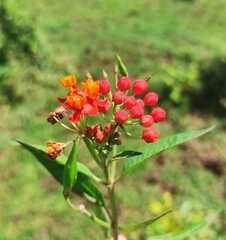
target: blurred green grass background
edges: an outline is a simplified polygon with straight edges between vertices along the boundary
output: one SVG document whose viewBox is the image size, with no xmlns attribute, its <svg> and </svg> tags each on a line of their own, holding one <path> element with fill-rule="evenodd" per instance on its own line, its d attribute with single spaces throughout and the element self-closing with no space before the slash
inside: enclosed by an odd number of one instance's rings
<svg viewBox="0 0 226 240">
<path fill-rule="evenodd" d="M 58 79 L 69 73 L 74 73 L 82 79 L 87 69 L 96 77 L 100 79 L 102 68 L 111 74 L 114 64 L 115 53 L 119 53 L 127 64 L 132 79 L 152 75 L 150 86 L 161 94 L 161 105 L 166 106 L 169 113 L 169 121 L 160 129 L 163 136 L 180 131 L 208 126 L 214 123 L 218 124 L 218 130 L 201 139 L 193 141 L 175 150 L 161 154 L 158 158 L 148 161 L 129 178 L 124 179 L 118 190 L 118 197 L 122 204 L 120 208 L 121 220 L 127 222 L 141 219 L 153 213 L 166 192 L 170 192 L 174 207 L 189 205 L 189 210 L 184 219 L 179 213 L 178 220 L 166 220 L 166 223 L 157 223 L 143 232 L 134 234 L 130 239 L 147 239 L 153 235 L 164 234 L 170 231 L 177 232 L 195 221 L 194 213 L 206 219 L 212 219 L 214 214 L 214 221 L 197 235 L 186 239 L 225 239 L 226 218 L 225 213 L 225 192 L 226 181 L 225 172 L 226 136 L 225 132 L 226 80 L 226 20 L 226 1 L 190 0 L 111 0 L 65 1 L 41 0 L 1 0 L 0 5 L 0 105 L 1 112 L 0 127 L 0 240 L 55 239 L 103 239 L 100 230 L 79 214 L 71 213 L 62 196 L 62 191 L 35 160 L 15 144 L 13 139 L 21 139 L 32 143 L 43 144 L 50 139 L 62 141 L 71 137 L 59 127 L 49 125 L 46 120 L 49 111 L 57 106 L 56 97 L 64 94 L 58 83 Z M 142 143 L 132 137 L 130 148 L 142 148 Z M 88 161 L 89 155 L 81 152 L 81 161 Z"/>
</svg>

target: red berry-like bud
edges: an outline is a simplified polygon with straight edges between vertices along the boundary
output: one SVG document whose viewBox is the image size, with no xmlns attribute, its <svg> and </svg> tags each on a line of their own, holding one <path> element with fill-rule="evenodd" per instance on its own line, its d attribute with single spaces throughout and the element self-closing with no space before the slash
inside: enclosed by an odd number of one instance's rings
<svg viewBox="0 0 226 240">
<path fill-rule="evenodd" d="M 107 136 L 112 132 L 114 127 L 113 126 L 111 123 L 107 123 L 104 129 L 104 133 L 106 137 Z"/>
<path fill-rule="evenodd" d="M 158 95 L 154 92 L 149 92 L 149 93 L 145 95 L 144 100 L 145 105 L 149 106 L 153 106 L 152 107 L 156 105 L 157 104 L 159 99 Z"/>
<path fill-rule="evenodd" d="M 148 143 L 153 142 L 154 142 L 159 138 L 160 134 L 155 128 L 149 127 L 151 128 L 146 128 L 143 130 L 142 137 L 143 140 Z"/>
<path fill-rule="evenodd" d="M 140 120 L 140 124 L 145 127 L 150 127 L 154 122 L 153 117 L 150 115 L 143 115 Z"/>
<path fill-rule="evenodd" d="M 130 110 L 130 114 L 131 118 L 140 118 L 144 113 L 144 108 L 138 105 L 133 106 Z"/>
<path fill-rule="evenodd" d="M 144 101 L 141 99 L 137 99 L 136 101 L 136 105 L 141 106 L 139 107 L 144 107 Z"/>
<path fill-rule="evenodd" d="M 99 88 L 100 93 L 105 94 L 109 93 L 111 89 L 110 84 L 108 81 L 109 80 L 107 80 L 103 79 L 105 80 L 100 80 L 100 90 Z"/>
<path fill-rule="evenodd" d="M 148 89 L 148 82 L 145 80 L 137 80 L 134 82 L 133 89 L 134 95 L 143 95 Z"/>
<path fill-rule="evenodd" d="M 121 91 L 116 91 L 113 95 L 113 100 L 115 103 L 116 104 L 120 104 L 124 101 L 124 97 L 125 97 L 123 92 Z"/>
<path fill-rule="evenodd" d="M 151 116 L 152 116 L 155 122 L 161 122 L 165 120 L 166 118 L 166 112 L 163 108 L 159 107 L 158 108 L 154 108 L 152 112 L 151 111 Z"/>
<path fill-rule="evenodd" d="M 103 131 L 99 129 L 97 129 L 97 131 L 95 135 L 96 141 L 100 144 L 102 144 L 104 141 L 105 137 Z"/>
<path fill-rule="evenodd" d="M 94 137 L 96 130 L 95 131 L 96 126 L 94 125 L 90 126 L 87 126 L 85 129 L 85 135 L 90 138 L 93 137 Z"/>
<path fill-rule="evenodd" d="M 123 124 L 124 123 L 128 120 L 129 116 L 127 112 L 124 110 L 118 110 L 115 114 L 115 121 L 119 123 L 119 124 Z"/>
<path fill-rule="evenodd" d="M 104 113 L 108 112 L 108 111 L 110 107 L 110 103 L 108 99 L 99 99 L 97 104 L 98 106 L 99 113 L 100 112 Z"/>
<path fill-rule="evenodd" d="M 126 91 L 130 89 L 131 84 L 131 80 L 126 76 L 121 77 L 117 82 L 117 85 L 118 89 L 122 91 Z"/>
<path fill-rule="evenodd" d="M 134 96 L 125 96 L 124 101 L 124 105 L 123 106 L 127 109 L 129 110 L 130 109 L 136 104 L 136 100 Z"/>
</svg>

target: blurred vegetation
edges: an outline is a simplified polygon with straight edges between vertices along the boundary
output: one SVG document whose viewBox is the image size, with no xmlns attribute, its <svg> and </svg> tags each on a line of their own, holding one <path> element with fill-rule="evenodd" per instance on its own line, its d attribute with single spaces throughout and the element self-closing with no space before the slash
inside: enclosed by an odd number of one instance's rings
<svg viewBox="0 0 226 240">
<path fill-rule="evenodd" d="M 41 239 L 101 239 L 99 230 L 90 226 L 90 222 L 79 215 L 71 213 L 61 197 L 61 189 L 57 188 L 54 182 L 32 158 L 12 143 L 13 139 L 17 138 L 34 143 L 43 144 L 50 139 L 62 141 L 70 137 L 59 127 L 49 126 L 45 119 L 49 111 L 56 106 L 56 97 L 62 95 L 63 91 L 58 85 L 58 79 L 68 73 L 74 73 L 82 80 L 87 69 L 98 79 L 103 67 L 110 73 L 113 67 L 115 53 L 119 53 L 127 63 L 131 78 L 140 78 L 151 75 L 151 87 L 160 93 L 162 105 L 166 106 L 169 112 L 169 121 L 161 130 L 164 136 L 176 131 L 201 127 L 215 123 L 224 124 L 215 134 L 190 143 L 170 153 L 164 153 L 158 158 L 149 162 L 142 168 L 137 170 L 131 179 L 125 179 L 122 185 L 129 191 L 119 190 L 119 200 L 130 208 L 122 214 L 122 220 L 129 221 L 149 216 L 150 195 L 153 201 L 161 197 L 160 192 L 170 191 L 177 204 L 183 207 L 187 203 L 209 206 L 204 210 L 190 209 L 185 218 L 179 214 L 181 220 L 179 228 L 191 223 L 196 213 L 205 218 L 211 218 L 213 209 L 217 215 L 218 227 L 210 225 L 206 231 L 211 232 L 209 239 L 224 239 L 226 222 L 225 217 L 225 152 L 226 136 L 225 132 L 226 96 L 226 47 L 225 43 L 226 35 L 226 1 L 190 0 L 123 0 L 56 1 L 50 0 L 1 0 L 0 5 L 0 106 L 1 113 L 0 126 L 0 170 L 0 239 L 14 240 Z M 155 226 L 144 233 L 135 235 L 130 239 L 143 239 L 158 232 Z M 131 141 L 131 147 L 142 148 L 134 137 Z M 89 156 L 83 150 L 81 158 L 85 161 Z M 174 230 L 179 230 L 177 225 Z"/>
</svg>

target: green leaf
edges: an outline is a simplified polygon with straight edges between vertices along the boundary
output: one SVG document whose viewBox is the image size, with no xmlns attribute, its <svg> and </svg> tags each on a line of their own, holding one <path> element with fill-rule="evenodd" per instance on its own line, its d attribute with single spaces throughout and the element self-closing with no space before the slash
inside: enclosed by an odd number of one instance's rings
<svg viewBox="0 0 226 240">
<path fill-rule="evenodd" d="M 194 224 L 188 227 L 182 232 L 175 234 L 169 234 L 158 236 L 153 236 L 149 239 L 154 240 L 183 240 L 188 238 L 189 237 L 190 237 L 205 227 L 209 226 L 207 221 L 203 221 L 203 222 L 196 224 Z"/>
<path fill-rule="evenodd" d="M 133 151 L 128 150 L 124 151 L 114 156 L 113 158 L 124 158 L 125 157 L 126 158 L 135 156 L 143 154 L 141 153 L 143 152 Z"/>
<path fill-rule="evenodd" d="M 94 174 L 87 166 L 80 162 L 77 162 L 77 164 L 78 172 L 83 173 L 83 174 L 88 176 L 98 182 L 101 182 L 101 179 Z M 66 156 L 62 154 L 63 155 L 61 155 L 55 160 L 59 163 L 63 165 L 65 165 L 66 161 L 67 161 L 67 157 Z"/>
<path fill-rule="evenodd" d="M 155 217 L 142 222 L 137 224 L 133 224 L 125 225 L 120 226 L 120 228 L 123 232 L 127 232 L 129 233 L 146 227 L 152 224 L 161 218 L 172 212 L 172 210 L 169 210 Z"/>
<path fill-rule="evenodd" d="M 170 238 L 168 239 L 171 240 L 179 240 L 186 239 L 184 238 L 190 237 L 198 231 L 207 226 L 208 224 L 208 222 L 206 221 L 204 221 L 201 223 L 193 225 L 188 228 L 183 232 L 173 236 Z"/>
<path fill-rule="evenodd" d="M 123 166 L 123 175 L 126 175 L 146 160 L 146 159 L 151 157 L 163 151 L 183 143 L 187 141 L 198 137 L 209 132 L 215 128 L 213 125 L 212 127 L 205 129 L 192 131 L 176 134 L 165 138 L 158 141 L 158 142 L 148 145 L 147 144 L 143 151 L 142 155 L 135 156 L 127 160 L 126 161 Z"/>
<path fill-rule="evenodd" d="M 76 146 L 76 142 L 73 142 L 73 145 L 71 151 L 69 155 L 66 163 L 64 167 L 63 176 L 63 186 L 64 188 L 63 192 L 65 197 L 67 197 L 71 191 L 77 179 L 77 155 Z"/>
<path fill-rule="evenodd" d="M 119 68 L 119 73 L 123 76 L 128 76 L 128 71 L 120 56 L 118 55 L 116 55 L 118 70 Z"/>
<path fill-rule="evenodd" d="M 81 163 L 78 163 L 78 171 L 77 180 L 72 190 L 75 193 L 83 197 L 88 197 L 94 199 L 99 205 L 103 205 L 103 197 L 101 193 L 97 188 L 95 184 L 90 177 L 89 172 L 88 168 Z M 41 149 L 26 143 L 20 141 L 16 141 L 27 150 L 34 156 L 35 156 L 41 165 L 45 167 L 50 174 L 61 184 L 62 184 L 64 167 L 65 159 L 64 161 L 65 156 L 62 156 L 61 161 L 54 160 L 48 157 L 45 151 L 41 150 Z"/>
</svg>

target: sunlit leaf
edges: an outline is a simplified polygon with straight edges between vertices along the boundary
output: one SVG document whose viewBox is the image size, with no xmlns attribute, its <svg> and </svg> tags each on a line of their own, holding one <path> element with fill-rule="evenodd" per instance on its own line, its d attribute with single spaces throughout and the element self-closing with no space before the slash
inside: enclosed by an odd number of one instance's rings
<svg viewBox="0 0 226 240">
<path fill-rule="evenodd" d="M 165 138 L 161 139 L 155 143 L 150 144 L 146 145 L 144 149 L 143 150 L 141 155 L 135 156 L 125 161 L 124 165 L 123 166 L 123 175 L 126 175 L 133 170 L 147 159 L 163 151 L 171 148 L 175 146 L 183 143 L 192 139 L 196 138 L 209 132 L 214 129 L 214 127 L 210 127 L 210 128 L 200 130 L 190 131 L 173 135 Z"/>
<path fill-rule="evenodd" d="M 194 224 L 188 227 L 182 232 L 175 234 L 167 234 L 159 236 L 153 236 L 149 239 L 152 240 L 184 240 L 191 237 L 199 231 L 204 228 L 208 226 L 208 222 L 207 221 L 203 221 L 203 222 L 196 224 Z"/>
<path fill-rule="evenodd" d="M 142 153 L 143 152 L 134 151 L 126 150 L 128 151 L 124 151 L 114 156 L 114 158 L 124 158 L 125 156 L 125 158 L 141 155 Z"/>
<path fill-rule="evenodd" d="M 78 162 L 78 170 L 77 181 L 73 187 L 72 191 L 75 193 L 79 194 L 81 196 L 87 196 L 95 200 L 98 204 L 102 205 L 103 203 L 103 197 L 101 193 L 97 188 L 95 184 L 92 180 L 87 172 L 89 173 L 89 171 L 87 171 L 87 167 L 80 163 L 80 165 Z M 63 163 L 57 161 L 52 159 L 47 156 L 46 152 L 29 144 L 19 141 L 18 142 L 18 143 L 31 153 L 48 171 L 60 184 L 62 184 L 64 165 Z"/>
<path fill-rule="evenodd" d="M 119 55 L 116 55 L 118 69 L 120 74 L 123 76 L 128 76 L 128 71 L 124 63 Z"/>
<path fill-rule="evenodd" d="M 68 157 L 67 161 L 64 166 L 63 177 L 63 185 L 64 189 L 63 191 L 65 196 L 69 196 L 68 195 L 72 189 L 77 179 L 77 157 L 76 142 L 74 142 L 70 153 Z"/>
<path fill-rule="evenodd" d="M 172 212 L 172 210 L 169 210 L 155 217 L 142 222 L 137 224 L 132 224 L 124 225 L 120 226 L 120 229 L 124 232 L 131 232 L 136 231 L 140 229 L 142 229 L 152 224 L 161 218 Z"/>
</svg>

